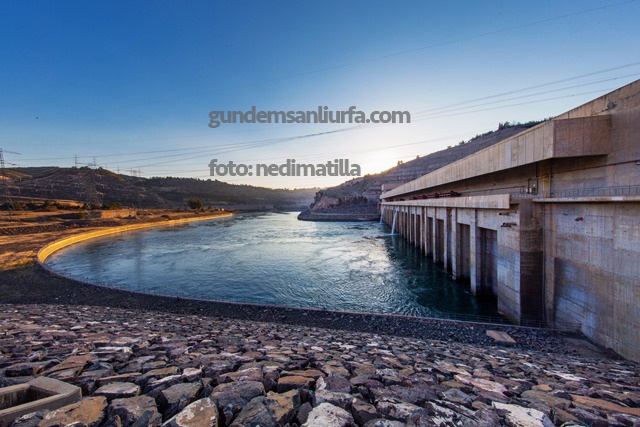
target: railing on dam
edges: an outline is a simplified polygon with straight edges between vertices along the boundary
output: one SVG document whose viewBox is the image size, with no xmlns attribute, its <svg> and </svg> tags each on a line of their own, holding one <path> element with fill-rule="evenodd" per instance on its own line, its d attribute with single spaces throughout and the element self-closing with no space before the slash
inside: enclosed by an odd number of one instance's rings
<svg viewBox="0 0 640 427">
<path fill-rule="evenodd" d="M 627 186 L 604 187 L 590 188 L 584 188 L 560 190 L 551 192 L 551 197 L 600 197 L 623 196 L 640 196 L 640 186 L 636 185 L 631 185 Z"/>
</svg>

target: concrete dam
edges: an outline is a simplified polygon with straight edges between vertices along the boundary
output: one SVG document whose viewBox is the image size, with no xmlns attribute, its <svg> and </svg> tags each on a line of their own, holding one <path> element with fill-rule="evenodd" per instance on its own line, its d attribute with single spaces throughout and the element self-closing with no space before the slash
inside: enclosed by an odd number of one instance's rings
<svg viewBox="0 0 640 427">
<path fill-rule="evenodd" d="M 444 167 L 393 188 L 384 188 L 380 197 L 382 220 L 430 257 L 457 279 L 466 283 L 472 293 L 495 296 L 500 312 L 516 324 L 543 326 L 576 331 L 630 359 L 640 361 L 640 174 L 640 79 L 632 83 Z"/>
</svg>

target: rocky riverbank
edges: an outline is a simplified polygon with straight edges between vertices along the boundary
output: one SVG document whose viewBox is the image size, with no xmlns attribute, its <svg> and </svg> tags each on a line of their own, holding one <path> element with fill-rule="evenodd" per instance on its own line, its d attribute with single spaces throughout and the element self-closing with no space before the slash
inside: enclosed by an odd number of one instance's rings
<svg viewBox="0 0 640 427">
<path fill-rule="evenodd" d="M 577 352 L 555 351 L 551 346 L 539 348 L 526 342 L 526 332 L 516 338 L 518 346 L 425 339 L 262 322 L 103 307 L 4 304 L 0 318 L 0 381 L 3 386 L 25 382 L 42 374 L 81 386 L 84 397 L 80 402 L 52 412 L 37 413 L 19 420 L 14 426 L 102 425 L 109 426 L 151 425 L 188 426 L 274 426 L 278 425 L 341 426 L 463 425 L 467 426 L 576 424 L 629 426 L 640 425 L 640 372 L 636 363 Z"/>
</svg>

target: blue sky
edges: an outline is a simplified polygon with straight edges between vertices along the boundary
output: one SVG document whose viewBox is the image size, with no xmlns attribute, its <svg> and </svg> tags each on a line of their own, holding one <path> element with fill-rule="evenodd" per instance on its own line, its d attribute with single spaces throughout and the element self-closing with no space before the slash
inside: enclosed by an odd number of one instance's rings
<svg viewBox="0 0 640 427">
<path fill-rule="evenodd" d="M 239 1 L 139 2 L 33 1 L 25 2 L 0 0 L 0 147 L 22 154 L 6 154 L 7 159 L 22 166 L 73 165 L 75 154 L 81 163 L 93 162 L 117 171 L 139 168 L 144 176 L 166 175 L 207 178 L 209 159 L 250 163 L 284 163 L 289 157 L 310 164 L 344 157 L 362 166 L 364 173 L 380 171 L 398 162 L 436 151 L 497 127 L 499 122 L 532 120 L 556 115 L 640 77 L 640 1 L 567 0 L 513 1 Z M 315 110 L 319 105 L 342 111 L 353 105 L 366 112 L 377 110 L 409 110 L 413 123 L 353 127 L 348 124 L 226 124 L 214 129 L 208 128 L 210 110 L 246 110 L 255 105 L 260 110 Z M 338 184 L 344 178 L 229 178 L 225 181 L 277 187 L 311 187 Z M 292 137 L 337 130 L 343 132 L 297 139 Z M 279 142 L 251 142 L 289 138 Z"/>
</svg>

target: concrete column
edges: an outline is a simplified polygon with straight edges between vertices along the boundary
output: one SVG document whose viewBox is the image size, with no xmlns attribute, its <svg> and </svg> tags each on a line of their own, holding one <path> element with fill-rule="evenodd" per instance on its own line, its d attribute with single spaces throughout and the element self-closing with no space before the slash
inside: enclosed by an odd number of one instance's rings
<svg viewBox="0 0 640 427">
<path fill-rule="evenodd" d="M 417 214 L 416 218 L 417 220 L 417 231 L 416 235 L 417 239 L 416 241 L 416 245 L 421 253 L 422 253 L 424 244 L 422 243 L 424 242 L 423 235 L 424 230 L 423 227 L 423 208 L 416 208 Z"/>
<path fill-rule="evenodd" d="M 420 217 L 418 214 L 418 208 L 413 208 L 413 245 L 417 247 L 420 247 Z"/>
<path fill-rule="evenodd" d="M 409 244 L 413 244 L 415 239 L 414 222 L 415 224 L 414 208 L 410 206 L 409 210 L 410 214 L 409 233 Z"/>
<path fill-rule="evenodd" d="M 428 252 L 428 237 L 427 228 L 428 224 L 427 215 L 427 208 L 423 207 L 422 210 L 422 217 L 421 215 L 422 223 L 422 245 L 421 247 L 425 254 L 425 256 Z"/>
<path fill-rule="evenodd" d="M 477 210 L 474 209 L 474 220 L 471 221 L 470 230 L 470 286 L 471 292 L 475 295 L 479 291 L 481 280 L 481 262 L 482 256 L 481 252 L 480 231 L 477 225 Z"/>
<path fill-rule="evenodd" d="M 453 258 L 452 249 L 453 245 L 452 240 L 453 235 L 452 228 L 452 224 L 451 209 L 445 207 L 444 212 L 444 233 L 443 238 L 444 242 L 444 251 L 443 258 L 445 270 L 452 273 L 453 265 Z"/>
<path fill-rule="evenodd" d="M 453 209 L 448 210 L 449 230 L 449 257 L 451 268 L 451 272 L 454 278 L 458 278 L 458 239 L 457 216 L 457 209 L 453 208 Z"/>
<path fill-rule="evenodd" d="M 413 220 L 414 218 L 413 227 L 414 232 L 413 235 L 413 245 L 419 248 L 420 246 L 420 215 L 418 215 L 419 208 L 415 207 L 417 208 L 413 208 Z"/>
<path fill-rule="evenodd" d="M 444 223 L 439 218 L 440 208 L 434 208 L 434 222 L 433 220 L 434 227 L 433 240 L 434 244 L 433 249 L 433 256 L 434 262 L 438 263 L 443 262 L 444 258 L 444 248 L 445 246 L 444 241 L 446 233 L 445 227 L 439 225 Z"/>
<path fill-rule="evenodd" d="M 408 234 L 408 208 L 404 207 L 403 210 L 403 237 L 407 238 Z"/>
<path fill-rule="evenodd" d="M 427 238 L 427 255 L 433 257 L 434 235 L 433 208 L 426 208 L 427 218 L 426 217 L 428 231 Z"/>
<path fill-rule="evenodd" d="M 542 215 L 543 207 L 535 206 L 529 201 L 523 201 L 520 205 L 520 245 L 519 270 L 521 315 L 523 320 L 539 321 L 543 319 L 544 303 L 543 284 L 544 278 Z"/>
</svg>

